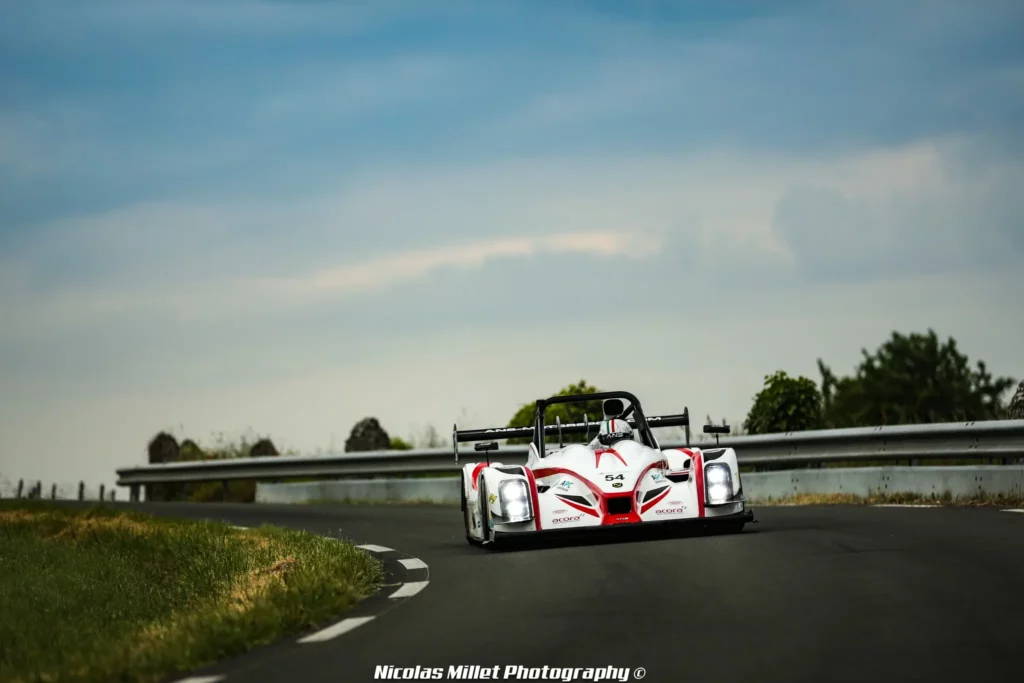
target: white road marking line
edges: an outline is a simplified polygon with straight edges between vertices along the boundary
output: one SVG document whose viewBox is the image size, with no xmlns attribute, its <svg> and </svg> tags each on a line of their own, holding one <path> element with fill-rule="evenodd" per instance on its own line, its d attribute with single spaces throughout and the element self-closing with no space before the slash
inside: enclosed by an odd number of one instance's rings
<svg viewBox="0 0 1024 683">
<path fill-rule="evenodd" d="M 422 581 L 420 582 L 411 582 L 405 583 L 396 591 L 389 596 L 391 598 L 400 598 L 413 596 L 426 587 L 429 582 L 427 581 Z"/>
<path fill-rule="evenodd" d="M 372 552 L 393 552 L 393 549 L 379 545 L 369 544 L 364 545 L 355 546 L 358 548 Z"/>
<path fill-rule="evenodd" d="M 193 677 L 178 680 L 176 683 L 216 683 L 224 679 L 225 675 L 213 675 L 215 676 Z"/>
<path fill-rule="evenodd" d="M 1008 512 L 1024 513 L 1024 509 L 1005 509 L 1001 511 Z"/>
<path fill-rule="evenodd" d="M 893 508 L 936 508 L 941 507 L 940 505 L 928 504 L 877 504 L 872 507 Z"/>
<path fill-rule="evenodd" d="M 421 560 L 417 558 L 412 558 L 410 559 L 400 559 L 399 561 L 405 568 L 409 570 L 416 569 L 424 569 L 428 566 Z"/>
<path fill-rule="evenodd" d="M 376 617 L 371 616 L 365 617 L 346 618 L 335 624 L 301 639 L 297 642 L 301 643 L 322 642 L 334 638 L 370 621 Z"/>
</svg>

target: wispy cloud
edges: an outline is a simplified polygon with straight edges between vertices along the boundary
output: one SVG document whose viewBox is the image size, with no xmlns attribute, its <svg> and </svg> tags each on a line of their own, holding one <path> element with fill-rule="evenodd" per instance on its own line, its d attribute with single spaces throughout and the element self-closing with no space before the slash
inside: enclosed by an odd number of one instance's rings
<svg viewBox="0 0 1024 683">
<path fill-rule="evenodd" d="M 261 282 L 275 290 L 280 289 L 292 293 L 334 293 L 347 294 L 374 291 L 411 280 L 421 278 L 436 270 L 451 267 L 481 267 L 488 261 L 505 258 L 525 257 L 537 254 L 582 254 L 607 257 L 620 256 L 629 259 L 643 258 L 657 252 L 660 246 L 659 237 L 626 233 L 594 232 L 590 233 L 570 233 L 539 237 L 514 238 L 461 246 L 404 253 L 318 272 L 309 277 Z"/>
<path fill-rule="evenodd" d="M 134 313 L 165 314 L 182 321 L 292 314 L 304 307 L 404 288 L 405 306 L 433 291 L 434 275 L 486 268 L 498 274 L 493 286 L 506 286 L 504 262 L 546 263 L 545 287 L 575 280 L 585 262 L 550 257 L 620 258 L 620 271 L 635 259 L 680 259 L 689 272 L 728 272 L 738 288 L 761 277 L 866 278 L 888 272 L 934 272 L 955 262 L 960 270 L 984 268 L 1015 253 L 1014 228 L 1021 201 L 1012 186 L 1023 175 L 1020 163 L 972 161 L 967 140 L 941 140 L 824 158 L 723 153 L 676 159 L 638 158 L 517 162 L 467 167 L 386 169 L 341 182 L 337 190 L 291 203 L 194 204 L 148 203 L 42 227 L 32 247 L 10 252 L 19 278 L 4 287 L 10 321 L 5 337 L 25 339 L 58 329 L 126 318 Z M 661 290 L 666 275 L 642 267 L 623 284 L 623 291 Z M 536 278 L 519 279 L 523 292 L 542 286 Z"/>
</svg>

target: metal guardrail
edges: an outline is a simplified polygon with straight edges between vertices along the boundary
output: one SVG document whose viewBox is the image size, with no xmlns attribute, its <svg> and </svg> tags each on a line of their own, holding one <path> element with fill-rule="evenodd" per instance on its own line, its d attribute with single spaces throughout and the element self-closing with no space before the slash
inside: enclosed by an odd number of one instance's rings
<svg viewBox="0 0 1024 683">
<path fill-rule="evenodd" d="M 740 465 L 762 466 L 812 464 L 849 461 L 985 460 L 996 459 L 1004 462 L 1024 458 L 1024 420 L 997 421 L 896 426 L 829 430 L 721 438 L 719 446 L 735 448 Z M 402 451 L 376 451 L 317 456 L 275 456 L 157 464 L 117 469 L 118 485 L 131 487 L 131 500 L 137 500 L 139 485 L 238 480 L 270 481 L 274 480 L 349 476 L 390 476 L 427 473 L 457 473 L 466 461 L 483 459 L 482 454 L 460 448 L 460 462 L 456 463 L 451 447 Z M 491 453 L 491 459 L 508 464 L 524 464 L 528 453 L 527 446 L 504 446 Z M 690 447 L 708 449 L 717 447 L 714 441 L 691 441 Z M 683 441 L 660 442 L 661 448 L 677 448 L 687 446 Z"/>
</svg>

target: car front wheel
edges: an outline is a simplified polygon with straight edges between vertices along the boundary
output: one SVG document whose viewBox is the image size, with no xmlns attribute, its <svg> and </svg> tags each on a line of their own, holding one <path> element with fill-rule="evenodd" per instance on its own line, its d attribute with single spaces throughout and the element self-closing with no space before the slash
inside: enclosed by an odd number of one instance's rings
<svg viewBox="0 0 1024 683">
<path fill-rule="evenodd" d="M 462 507 L 464 518 L 465 533 L 467 542 L 473 545 L 478 545 L 482 542 L 471 535 L 472 520 L 472 513 L 466 497 L 465 480 L 465 475 L 463 475 L 462 485 L 461 489 Z"/>
</svg>

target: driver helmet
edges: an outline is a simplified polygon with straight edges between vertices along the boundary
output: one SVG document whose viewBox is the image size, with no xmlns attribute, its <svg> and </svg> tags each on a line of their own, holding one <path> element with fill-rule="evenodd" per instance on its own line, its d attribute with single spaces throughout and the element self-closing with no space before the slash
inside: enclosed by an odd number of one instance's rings
<svg viewBox="0 0 1024 683">
<path fill-rule="evenodd" d="M 623 440 L 631 440 L 633 431 L 627 421 L 619 418 L 614 418 L 602 421 L 598 435 L 598 441 L 605 446 L 609 446 L 616 442 Z"/>
</svg>

